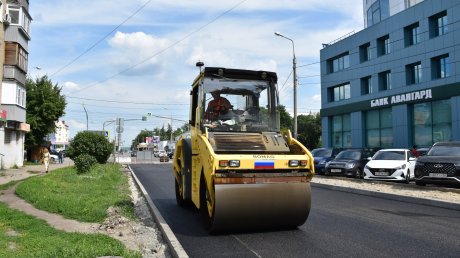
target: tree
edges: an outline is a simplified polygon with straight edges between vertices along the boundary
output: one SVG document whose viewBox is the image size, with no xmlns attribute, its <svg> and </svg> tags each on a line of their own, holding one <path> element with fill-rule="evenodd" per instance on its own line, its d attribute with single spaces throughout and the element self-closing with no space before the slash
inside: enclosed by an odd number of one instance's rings
<svg viewBox="0 0 460 258">
<path fill-rule="evenodd" d="M 289 113 L 286 110 L 285 106 L 283 105 L 279 105 L 278 107 L 278 111 L 280 115 L 280 128 L 281 130 L 286 129 L 290 129 L 292 128 L 293 120 Z"/>
<path fill-rule="evenodd" d="M 53 85 L 50 79 L 46 75 L 40 78 L 36 78 L 35 81 L 29 78 L 26 81 L 26 88 L 27 92 L 26 103 L 27 108 L 26 121 L 29 125 L 30 123 L 31 131 L 26 133 L 25 144 L 26 148 L 30 148 L 41 145 L 43 144 L 47 136 L 55 131 L 55 122 L 66 113 L 64 112 L 66 105 L 65 96 L 61 94 L 61 88 L 57 84 Z"/>
<path fill-rule="evenodd" d="M 92 156 L 96 159 L 98 163 L 102 164 L 106 163 L 114 147 L 112 143 L 111 143 L 102 135 L 87 131 L 83 131 L 76 134 L 76 135 L 66 151 L 66 155 L 73 159 L 74 159 L 81 155 L 88 155 Z"/>
<path fill-rule="evenodd" d="M 321 120 L 320 113 L 311 114 L 311 113 L 307 115 L 299 115 L 297 121 L 298 119 L 298 140 L 303 144 L 310 150 L 319 147 L 320 143 L 321 135 Z"/>
<path fill-rule="evenodd" d="M 151 130 L 143 129 L 135 138 L 132 142 L 131 149 L 136 149 L 138 144 L 144 142 L 146 142 L 146 137 L 153 137 L 154 134 L 155 136 L 155 130 L 153 131 L 149 131 Z"/>
</svg>

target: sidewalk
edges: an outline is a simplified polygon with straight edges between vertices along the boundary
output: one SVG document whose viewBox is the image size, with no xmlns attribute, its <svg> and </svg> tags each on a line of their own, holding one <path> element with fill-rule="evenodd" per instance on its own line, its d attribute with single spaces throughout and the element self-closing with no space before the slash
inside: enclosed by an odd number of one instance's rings
<svg viewBox="0 0 460 258">
<path fill-rule="evenodd" d="M 14 181 L 22 180 L 29 177 L 41 174 L 45 172 L 45 168 L 43 164 L 38 165 L 30 165 L 15 169 L 0 170 L 0 185 L 8 183 Z M 64 167 L 73 166 L 74 162 L 69 158 L 65 158 L 63 164 L 50 164 L 49 169 L 51 171 L 60 168 Z"/>
</svg>

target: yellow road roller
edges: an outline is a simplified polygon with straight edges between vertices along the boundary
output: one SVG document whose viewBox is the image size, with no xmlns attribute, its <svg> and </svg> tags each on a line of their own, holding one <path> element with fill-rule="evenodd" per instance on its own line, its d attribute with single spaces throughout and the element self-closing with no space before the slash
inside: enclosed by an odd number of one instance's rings
<svg viewBox="0 0 460 258">
<path fill-rule="evenodd" d="M 279 228 L 294 228 L 305 223 L 310 211 L 311 203 L 311 191 L 310 182 L 314 174 L 314 159 L 309 151 L 287 131 L 283 133 L 280 130 L 278 106 L 277 75 L 273 72 L 223 68 L 217 67 L 200 67 L 200 73 L 192 83 L 190 111 L 190 132 L 177 141 L 173 160 L 175 180 L 176 199 L 179 206 L 192 205 L 199 209 L 205 221 L 205 226 L 209 233 L 247 230 Z"/>
</svg>

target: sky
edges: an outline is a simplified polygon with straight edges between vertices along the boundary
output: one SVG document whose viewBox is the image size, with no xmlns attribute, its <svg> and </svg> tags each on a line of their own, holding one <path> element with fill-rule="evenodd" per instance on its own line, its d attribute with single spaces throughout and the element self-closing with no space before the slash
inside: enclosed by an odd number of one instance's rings
<svg viewBox="0 0 460 258">
<path fill-rule="evenodd" d="M 174 129 L 183 125 L 189 116 L 189 94 L 192 83 L 199 71 L 195 64 L 199 61 L 204 62 L 205 66 L 272 71 L 277 73 L 281 104 L 293 115 L 292 44 L 289 40 L 276 36 L 273 32 L 279 32 L 294 41 L 297 61 L 298 91 L 298 115 L 319 111 L 321 106 L 320 89 L 320 52 L 323 43 L 328 43 L 349 33 L 363 30 L 363 0 L 222 0 L 218 1 L 202 0 L 131 0 L 127 1 L 115 0 L 41 0 L 30 2 L 29 11 L 33 20 L 31 26 L 31 40 L 29 44 L 29 76 L 36 78 L 46 75 L 61 88 L 67 102 L 65 114 L 62 118 L 69 127 L 70 138 L 82 130 L 102 130 L 104 125 L 113 140 L 115 134 L 115 123 L 109 122 L 121 118 L 125 119 L 121 141 L 124 146 L 129 146 L 141 130 L 165 127 L 172 122 Z M 145 122 L 140 119 L 148 113 L 153 114 Z"/>
</svg>

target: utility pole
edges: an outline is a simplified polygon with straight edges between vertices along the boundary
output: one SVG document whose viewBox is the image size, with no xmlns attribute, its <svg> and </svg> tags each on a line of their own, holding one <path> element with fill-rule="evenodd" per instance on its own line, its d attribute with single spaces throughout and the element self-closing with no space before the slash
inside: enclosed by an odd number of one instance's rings
<svg viewBox="0 0 460 258">
<path fill-rule="evenodd" d="M 296 61 L 295 50 L 294 41 L 278 32 L 275 32 L 275 35 L 286 39 L 290 41 L 291 41 L 292 45 L 293 55 L 293 88 L 294 102 L 293 100 L 294 108 L 294 113 L 293 124 L 294 122 L 293 131 L 294 129 L 293 136 L 296 140 L 297 138 L 297 82 L 296 65 Z"/>
</svg>

